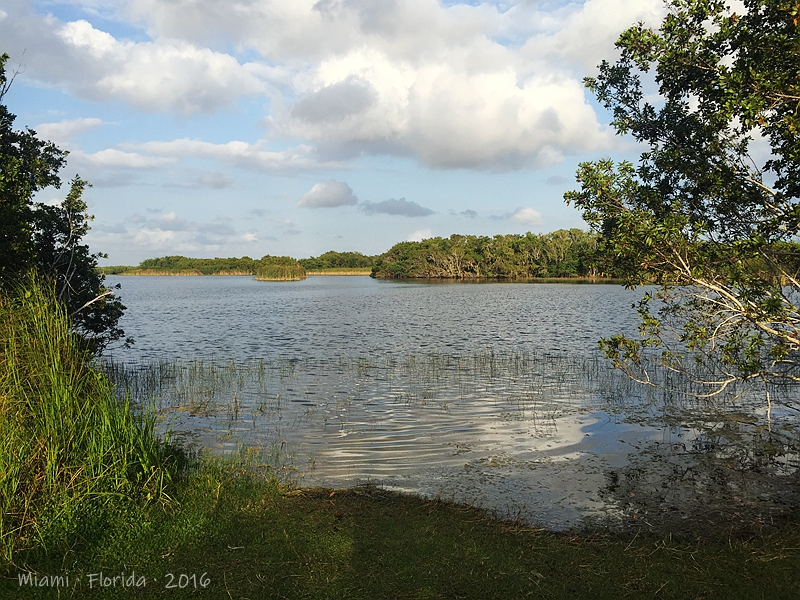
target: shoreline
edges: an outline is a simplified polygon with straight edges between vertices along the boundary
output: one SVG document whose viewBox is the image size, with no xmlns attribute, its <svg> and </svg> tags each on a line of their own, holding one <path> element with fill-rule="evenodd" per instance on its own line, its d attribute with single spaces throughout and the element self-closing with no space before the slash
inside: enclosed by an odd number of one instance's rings
<svg viewBox="0 0 800 600">
<path fill-rule="evenodd" d="M 465 284 L 498 283 L 552 283 L 573 284 L 618 285 L 623 284 L 624 280 L 616 278 L 590 277 L 519 277 L 515 278 L 491 277 L 458 278 L 452 277 L 430 278 L 410 278 L 374 277 L 374 279 L 385 281 L 412 282 L 421 283 L 461 283 Z M 227 276 L 256 277 L 254 273 L 232 272 L 223 272 L 204 274 L 198 271 L 169 272 L 136 270 L 136 271 L 113 273 L 103 273 L 107 275 L 125 277 L 149 276 L 168 277 L 204 277 Z M 371 271 L 354 269 L 347 270 L 315 271 L 308 271 L 305 277 L 354 276 L 371 277 Z"/>
</svg>

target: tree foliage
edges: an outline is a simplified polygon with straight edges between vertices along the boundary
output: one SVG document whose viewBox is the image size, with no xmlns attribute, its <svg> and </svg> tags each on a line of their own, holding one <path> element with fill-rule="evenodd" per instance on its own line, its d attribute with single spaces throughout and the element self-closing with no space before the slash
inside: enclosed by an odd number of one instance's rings
<svg viewBox="0 0 800 600">
<path fill-rule="evenodd" d="M 649 381 L 647 356 L 692 377 L 702 371 L 708 394 L 720 391 L 733 381 L 758 377 L 774 382 L 778 378 L 798 379 L 798 352 L 800 348 L 800 254 L 795 243 L 800 225 L 800 147 L 798 143 L 800 96 L 799 4 L 776 0 L 744 0 L 744 14 L 736 14 L 725 2 L 716 0 L 669 0 L 667 16 L 657 31 L 640 23 L 624 32 L 616 44 L 622 54 L 615 64 L 601 63 L 598 77 L 585 79 L 587 85 L 614 116 L 612 123 L 619 134 L 628 134 L 647 148 L 636 164 L 606 160 L 580 164 L 576 177 L 582 189 L 565 194 L 566 203 L 574 203 L 591 227 L 601 234 L 600 248 L 606 265 L 612 265 L 631 287 L 648 281 L 660 284 L 656 293 L 646 295 L 639 306 L 642 339 L 633 340 L 618 335 L 600 344 L 616 364 L 641 381 Z M 641 80 L 653 74 L 660 97 L 651 103 Z"/>
<path fill-rule="evenodd" d="M 71 182 L 69 192 L 62 204 L 53 206 L 37 203 L 32 211 L 33 243 L 36 255 L 36 266 L 39 273 L 47 275 L 55 287 L 56 299 L 66 305 L 77 332 L 90 342 L 96 351 L 102 350 L 107 344 L 124 336 L 123 330 L 117 325 L 125 309 L 120 299 L 114 296 L 113 289 L 104 286 L 104 276 L 98 270 L 98 259 L 106 257 L 99 253 L 91 253 L 88 246 L 81 241 L 89 230 L 89 224 L 93 218 L 87 212 L 87 205 L 82 198 L 83 190 L 90 184 L 76 176 Z"/>
<path fill-rule="evenodd" d="M 259 259 L 254 259 L 248 256 L 244 256 L 240 258 L 193 258 L 177 255 L 145 259 L 137 267 L 129 268 L 115 268 L 116 273 L 133 275 L 140 274 L 191 275 L 253 275 L 263 268 L 271 266 L 292 266 L 298 263 L 297 259 L 286 256 L 276 256 L 266 255 Z"/>
<path fill-rule="evenodd" d="M 307 270 L 346 269 L 370 268 L 374 266 L 377 257 L 364 255 L 358 252 L 343 252 L 329 251 L 322 254 L 318 257 L 312 257 L 305 259 L 299 259 L 300 264 Z"/>
<path fill-rule="evenodd" d="M 61 187 L 58 171 L 65 165 L 66 153 L 50 142 L 40 140 L 33 130 L 13 130 L 15 117 L 2 101 L 11 84 L 4 68 L 10 56 L 3 54 L 0 58 L 0 290 L 10 293 L 21 288 L 30 272 L 36 271 L 54 285 L 58 300 L 64 303 L 76 330 L 87 340 L 95 351 L 101 351 L 109 342 L 122 338 L 123 332 L 117 325 L 125 307 L 104 284 L 104 278 L 97 269 L 97 261 L 101 254 L 92 254 L 82 240 L 89 230 L 90 217 L 81 193 L 88 184 L 77 176 L 72 180 L 69 193 L 61 205 L 53 206 L 33 202 L 34 193 L 49 187 Z"/>
<path fill-rule="evenodd" d="M 592 266 L 598 235 L 577 229 L 570 229 L 544 234 L 506 235 L 487 236 L 453 235 L 448 238 L 437 237 L 417 242 L 401 242 L 379 257 L 373 269 L 373 276 L 380 278 L 447 278 L 462 279 L 495 278 L 572 277 L 578 276 L 593 277 L 604 275 Z"/>
<path fill-rule="evenodd" d="M 2 101 L 13 81 L 13 75 L 9 81 L 5 66 L 10 57 L 5 53 L 0 56 L 0 258 L 0 283 L 7 283 L 29 269 L 35 259 L 35 249 L 33 244 L 32 209 L 32 200 L 34 193 L 49 186 L 60 187 L 58 172 L 65 164 L 66 154 L 51 143 L 38 139 L 35 132 L 29 129 L 22 131 L 13 129 L 15 117 Z"/>
</svg>

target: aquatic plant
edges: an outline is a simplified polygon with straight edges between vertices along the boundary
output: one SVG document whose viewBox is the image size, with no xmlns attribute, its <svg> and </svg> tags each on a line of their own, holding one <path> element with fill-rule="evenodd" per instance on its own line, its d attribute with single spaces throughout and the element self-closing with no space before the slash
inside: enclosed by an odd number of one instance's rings
<svg viewBox="0 0 800 600">
<path fill-rule="evenodd" d="M 305 279 L 307 275 L 305 270 L 299 263 L 293 264 L 272 264 L 258 268 L 255 273 L 255 279 L 259 281 L 295 281 Z"/>
</svg>

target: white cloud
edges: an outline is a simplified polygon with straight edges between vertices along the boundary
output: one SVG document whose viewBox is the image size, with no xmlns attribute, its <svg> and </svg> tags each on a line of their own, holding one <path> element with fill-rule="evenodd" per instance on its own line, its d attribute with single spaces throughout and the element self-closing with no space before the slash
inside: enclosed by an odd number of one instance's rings
<svg viewBox="0 0 800 600">
<path fill-rule="evenodd" d="M 281 151 L 267 150 L 263 143 L 252 144 L 241 141 L 233 141 L 220 144 L 184 138 L 165 142 L 156 141 L 129 145 L 130 149 L 138 150 L 159 156 L 169 157 L 172 161 L 190 157 L 224 161 L 238 167 L 260 171 L 270 171 L 315 168 L 322 166 L 333 168 L 342 168 L 347 166 L 340 163 L 330 162 L 322 163 L 318 160 L 312 147 L 303 145 Z"/>
<path fill-rule="evenodd" d="M 263 92 L 263 86 L 247 65 L 240 65 L 234 57 L 205 48 L 199 48 L 181 40 L 160 40 L 137 43 L 117 40 L 108 33 L 95 29 L 90 23 L 81 20 L 65 24 L 57 33 L 68 49 L 96 74 L 94 79 L 76 82 L 78 90 L 94 99 L 117 98 L 125 100 L 141 109 L 150 111 L 173 110 L 186 114 L 198 112 L 211 112 L 231 103 L 238 97 Z"/>
<path fill-rule="evenodd" d="M 563 159 L 566 155 L 609 148 L 613 137 L 600 126 L 593 108 L 587 103 L 583 83 L 572 74 L 545 68 L 530 73 L 514 51 L 479 36 L 468 45 L 447 50 L 416 63 L 398 59 L 377 47 L 360 47 L 342 55 L 327 58 L 294 83 L 302 95 L 288 111 L 274 113 L 268 121 L 273 137 L 300 138 L 314 142 L 325 156 L 354 156 L 364 153 L 385 153 L 416 156 L 424 165 L 436 168 L 486 168 L 502 170 L 526 167 L 546 167 Z"/>
<path fill-rule="evenodd" d="M 300 200 L 297 204 L 298 207 L 315 208 L 326 208 L 353 205 L 359 201 L 348 184 L 331 179 L 324 183 L 315 184 Z"/>
<path fill-rule="evenodd" d="M 127 13 L 138 21 L 145 22 L 151 36 L 187 39 L 200 46 L 216 42 L 242 44 L 278 61 L 300 60 L 316 62 L 326 56 L 345 53 L 350 49 L 367 45 L 384 47 L 396 55 L 408 58 L 421 56 L 434 49 L 460 43 L 495 27 L 499 12 L 492 6 L 464 7 L 444 7 L 436 0 L 228 0 L 129 0 Z"/>
<path fill-rule="evenodd" d="M 427 228 L 414 231 L 408 236 L 406 241 L 413 242 L 418 242 L 433 237 L 431 229 Z"/>
<path fill-rule="evenodd" d="M 199 189 L 209 188 L 212 189 L 222 189 L 232 187 L 236 184 L 235 180 L 230 178 L 219 172 L 213 171 L 196 176 L 187 181 L 165 183 L 164 187 L 178 188 Z"/>
<path fill-rule="evenodd" d="M 17 60 L 24 56 L 26 78 L 72 91 L 79 96 L 97 101 L 122 100 L 144 111 L 173 111 L 187 115 L 199 112 L 211 112 L 233 104 L 239 97 L 265 93 L 263 78 L 268 69 L 253 63 L 241 64 L 231 55 L 194 45 L 182 39 L 158 38 L 151 41 L 134 41 L 119 39 L 83 20 L 63 23 L 51 15 L 41 16 L 33 13 L 27 3 L 18 0 L 9 6 L 11 10 L 8 18 L 0 20 L 0 35 L 4 40 L 4 48 Z"/>
<path fill-rule="evenodd" d="M 333 162 L 372 153 L 414 157 L 427 167 L 504 170 L 547 167 L 571 155 L 611 149 L 615 143 L 612 133 L 600 124 L 581 81 L 602 58 L 614 58 L 613 42 L 622 30 L 641 19 L 657 24 L 664 10 L 660 0 L 588 0 L 568 3 L 444 4 L 437 0 L 132 0 L 117 4 L 104 0 L 81 0 L 82 6 L 144 31 L 137 40 L 119 38 L 85 20 L 62 22 L 54 17 L 37 15 L 24 0 L 9 0 L 8 17 L 0 21 L 0 34 L 14 53 L 28 47 L 26 76 L 94 100 L 122 100 L 143 111 L 169 111 L 189 115 L 229 109 L 244 95 L 269 100 L 265 121 L 270 139 L 291 140 L 297 149 L 271 153 L 265 145 L 234 142 L 215 144 L 193 140 L 175 140 L 172 150 L 194 156 L 217 157 L 242 167 L 269 170 L 318 166 L 320 157 Z"/>
<path fill-rule="evenodd" d="M 168 252 L 198 256 L 208 256 L 220 250 L 234 248 L 243 252 L 254 243 L 258 241 L 258 231 L 253 229 L 243 232 L 238 230 L 230 217 L 217 217 L 208 221 L 184 219 L 174 211 L 162 212 L 156 210 L 154 218 L 148 218 L 139 214 L 130 215 L 125 221 L 111 225 L 95 224 L 90 233 L 92 242 L 110 250 L 137 248 L 139 252 L 152 257 Z"/>
<path fill-rule="evenodd" d="M 406 200 L 405 198 L 395 199 L 392 198 L 381 202 L 373 202 L 365 201 L 360 205 L 362 210 L 369 215 L 381 214 L 396 215 L 410 217 L 415 217 L 428 216 L 436 212 L 415 202 Z"/>
<path fill-rule="evenodd" d="M 174 162 L 174 159 L 167 157 L 158 157 L 146 156 L 139 153 L 131 152 L 126 152 L 115 149 L 107 149 L 97 152 L 88 154 L 81 151 L 74 151 L 70 156 L 71 162 L 73 158 L 80 164 L 87 164 L 98 167 L 115 167 L 141 169 L 159 167 Z"/>
<path fill-rule="evenodd" d="M 59 145 L 65 145 L 69 143 L 74 136 L 102 125 L 102 120 L 98 118 L 79 118 L 53 123 L 43 123 L 33 128 L 41 139 L 45 139 L 53 142 Z"/>
<path fill-rule="evenodd" d="M 538 226 L 542 225 L 542 215 L 537 211 L 528 207 L 517 209 L 510 217 L 511 220 L 528 226 Z"/>
<path fill-rule="evenodd" d="M 580 68 L 587 74 L 593 74 L 602 59 L 613 59 L 617 53 L 613 45 L 623 31 L 641 21 L 653 25 L 658 25 L 665 14 L 665 4 L 657 0 L 587 0 L 582 3 L 570 3 L 563 8 L 551 27 L 540 35 L 531 36 L 522 49 L 521 56 L 534 63 L 543 64 L 554 62 Z"/>
</svg>

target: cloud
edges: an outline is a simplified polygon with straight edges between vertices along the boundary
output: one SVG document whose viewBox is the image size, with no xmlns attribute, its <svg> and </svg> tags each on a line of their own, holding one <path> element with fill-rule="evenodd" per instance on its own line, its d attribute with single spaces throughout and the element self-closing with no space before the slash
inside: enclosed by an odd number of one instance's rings
<svg viewBox="0 0 800 600">
<path fill-rule="evenodd" d="M 412 201 L 408 201 L 404 198 L 398 199 L 390 199 L 375 203 L 367 201 L 361 203 L 360 207 L 366 214 L 371 215 L 379 214 L 398 215 L 409 217 L 415 217 L 428 216 L 436 212 L 417 203 Z"/>
<path fill-rule="evenodd" d="M 377 94 L 371 84 L 353 75 L 344 80 L 325 87 L 302 98 L 294 104 L 291 110 L 291 117 L 313 123 L 321 123 L 341 121 L 348 118 L 356 118 L 370 108 L 377 99 Z"/>
<path fill-rule="evenodd" d="M 52 141 L 58 145 L 64 145 L 69 143 L 74 136 L 102 125 L 102 120 L 98 118 L 79 118 L 77 119 L 66 120 L 56 123 L 44 123 L 40 124 L 34 128 L 40 138 Z"/>
<path fill-rule="evenodd" d="M 427 229 L 416 230 L 408 236 L 406 241 L 413 242 L 418 242 L 433 237 L 431 229 L 427 228 Z"/>
<path fill-rule="evenodd" d="M 88 154 L 81 151 L 73 151 L 70 156 L 71 160 L 76 159 L 80 162 L 94 166 L 103 167 L 117 167 L 139 169 L 158 167 L 175 162 L 175 159 L 168 157 L 157 157 L 147 156 L 134 152 L 127 152 L 114 149 L 106 149 L 94 153 Z"/>
<path fill-rule="evenodd" d="M 205 255 L 225 249 L 231 252 L 235 249 L 243 252 L 259 239 L 257 230 L 251 228 L 246 231 L 241 231 L 236 228 L 232 219 L 226 216 L 215 218 L 209 221 L 197 221 L 183 218 L 174 211 L 165 212 L 157 210 L 146 209 L 149 215 L 136 214 L 130 215 L 122 222 L 114 224 L 94 223 L 90 235 L 90 243 L 124 253 L 134 248 L 150 256 L 160 255 L 164 253 L 195 254 Z"/>
<path fill-rule="evenodd" d="M 463 217 L 468 218 L 475 219 L 478 215 L 477 211 L 467 209 L 469 210 L 460 211 L 459 215 Z"/>
<path fill-rule="evenodd" d="M 115 170 L 110 170 L 112 171 L 100 174 L 96 171 L 87 174 L 91 183 L 94 188 L 108 188 L 125 187 L 133 185 L 151 185 L 143 179 L 141 172 L 127 170 L 123 171 Z M 69 164 L 72 168 L 77 163 L 71 159 L 75 157 L 72 153 L 69 158 Z"/>
<path fill-rule="evenodd" d="M 211 188 L 212 189 L 223 189 L 231 187 L 235 185 L 235 180 L 227 177 L 223 174 L 218 172 L 210 172 L 201 175 L 189 181 L 177 183 L 173 182 L 162 184 L 166 187 L 176 188 L 199 189 Z"/>
<path fill-rule="evenodd" d="M 273 220 L 277 227 L 282 230 L 284 234 L 291 235 L 299 235 L 303 233 L 292 220 Z"/>
<path fill-rule="evenodd" d="M 583 72 L 593 72 L 601 60 L 612 58 L 616 55 L 614 43 L 623 31 L 640 21 L 652 25 L 660 23 L 665 13 L 665 3 L 651 0 L 586 0 L 586 2 L 569 4 L 560 11 L 554 12 L 555 19 L 551 28 L 539 35 L 531 36 L 520 50 L 522 56 L 538 62 L 576 65 L 582 68 Z"/>
<path fill-rule="evenodd" d="M 26 2 L 12 2 L 6 18 L 0 20 L 0 35 L 4 40 L 4 49 L 17 58 L 24 54 L 26 79 L 68 90 L 83 98 L 95 101 L 120 100 L 147 112 L 169 111 L 187 115 L 213 112 L 232 105 L 241 97 L 263 94 L 266 90 L 264 79 L 269 77 L 267 66 L 251 63 L 242 64 L 232 55 L 195 45 L 183 39 L 157 36 L 150 41 L 135 41 L 120 39 L 82 19 L 64 23 L 51 15 L 44 16 L 33 13 Z"/>
<path fill-rule="evenodd" d="M 351 205 L 354 205 L 359 201 L 348 184 L 331 179 L 324 183 L 315 184 L 300 200 L 297 204 L 298 207 L 315 208 L 327 208 Z"/>
<path fill-rule="evenodd" d="M 184 138 L 170 141 L 154 141 L 128 145 L 130 149 L 165 157 L 175 161 L 188 158 L 202 158 L 214 161 L 223 161 L 240 168 L 258 171 L 276 171 L 314 169 L 321 167 L 336 168 L 347 168 L 344 164 L 333 162 L 323 162 L 319 161 L 312 147 L 302 145 L 280 151 L 269 151 L 263 142 L 252 144 L 242 141 L 232 141 L 220 144 L 193 139 Z"/>
<path fill-rule="evenodd" d="M 476 40 L 471 48 L 414 66 L 396 61 L 376 48 L 359 48 L 344 56 L 329 59 L 316 66 L 308 89 L 287 113 L 272 115 L 268 120 L 271 136 L 304 139 L 316 144 L 323 156 L 336 157 L 376 154 L 410 155 L 432 168 L 470 168 L 503 170 L 527 167 L 545 167 L 560 161 L 567 155 L 610 148 L 612 136 L 601 127 L 593 109 L 586 100 L 584 85 L 575 77 L 557 72 L 523 73 L 513 67 L 516 61 L 512 51 L 501 46 L 487 47 L 487 41 Z M 485 51 L 490 57 L 481 69 L 468 66 L 469 62 Z M 351 96 L 359 99 L 349 107 L 344 99 Z M 337 100 L 328 106 L 322 99 L 331 96 Z"/>
<path fill-rule="evenodd" d="M 227 218 L 215 218 L 209 223 L 204 224 L 199 227 L 200 232 L 213 234 L 219 236 L 232 236 L 237 234 L 236 229 L 231 224 L 231 220 L 228 216 Z"/>
<path fill-rule="evenodd" d="M 657 24 L 665 11 L 660 0 L 586 0 L 582 2 L 442 2 L 438 0 L 296 0 L 127 0 L 123 3 L 92 0 L 90 14 L 102 5 L 96 25 L 84 20 L 65 21 L 34 13 L 36 2 L 9 1 L 6 18 L 0 20 L 0 34 L 8 51 L 17 56 L 27 47 L 25 77 L 95 101 L 120 100 L 140 110 L 188 115 L 228 110 L 245 96 L 264 100 L 267 139 L 299 144 L 293 151 L 269 152 L 266 142 L 235 149 L 219 143 L 192 151 L 222 158 L 249 169 L 305 168 L 371 154 L 411 157 L 429 168 L 506 170 L 547 167 L 575 154 L 611 150 L 617 143 L 611 130 L 600 123 L 581 80 L 602 59 L 615 57 L 614 41 L 622 30 L 639 20 Z M 137 39 L 126 39 L 100 29 L 100 24 L 116 20 Z"/>
<path fill-rule="evenodd" d="M 513 221 L 529 226 L 540 226 L 542 223 L 542 214 L 531 208 L 518 208 L 509 218 Z"/>
</svg>

